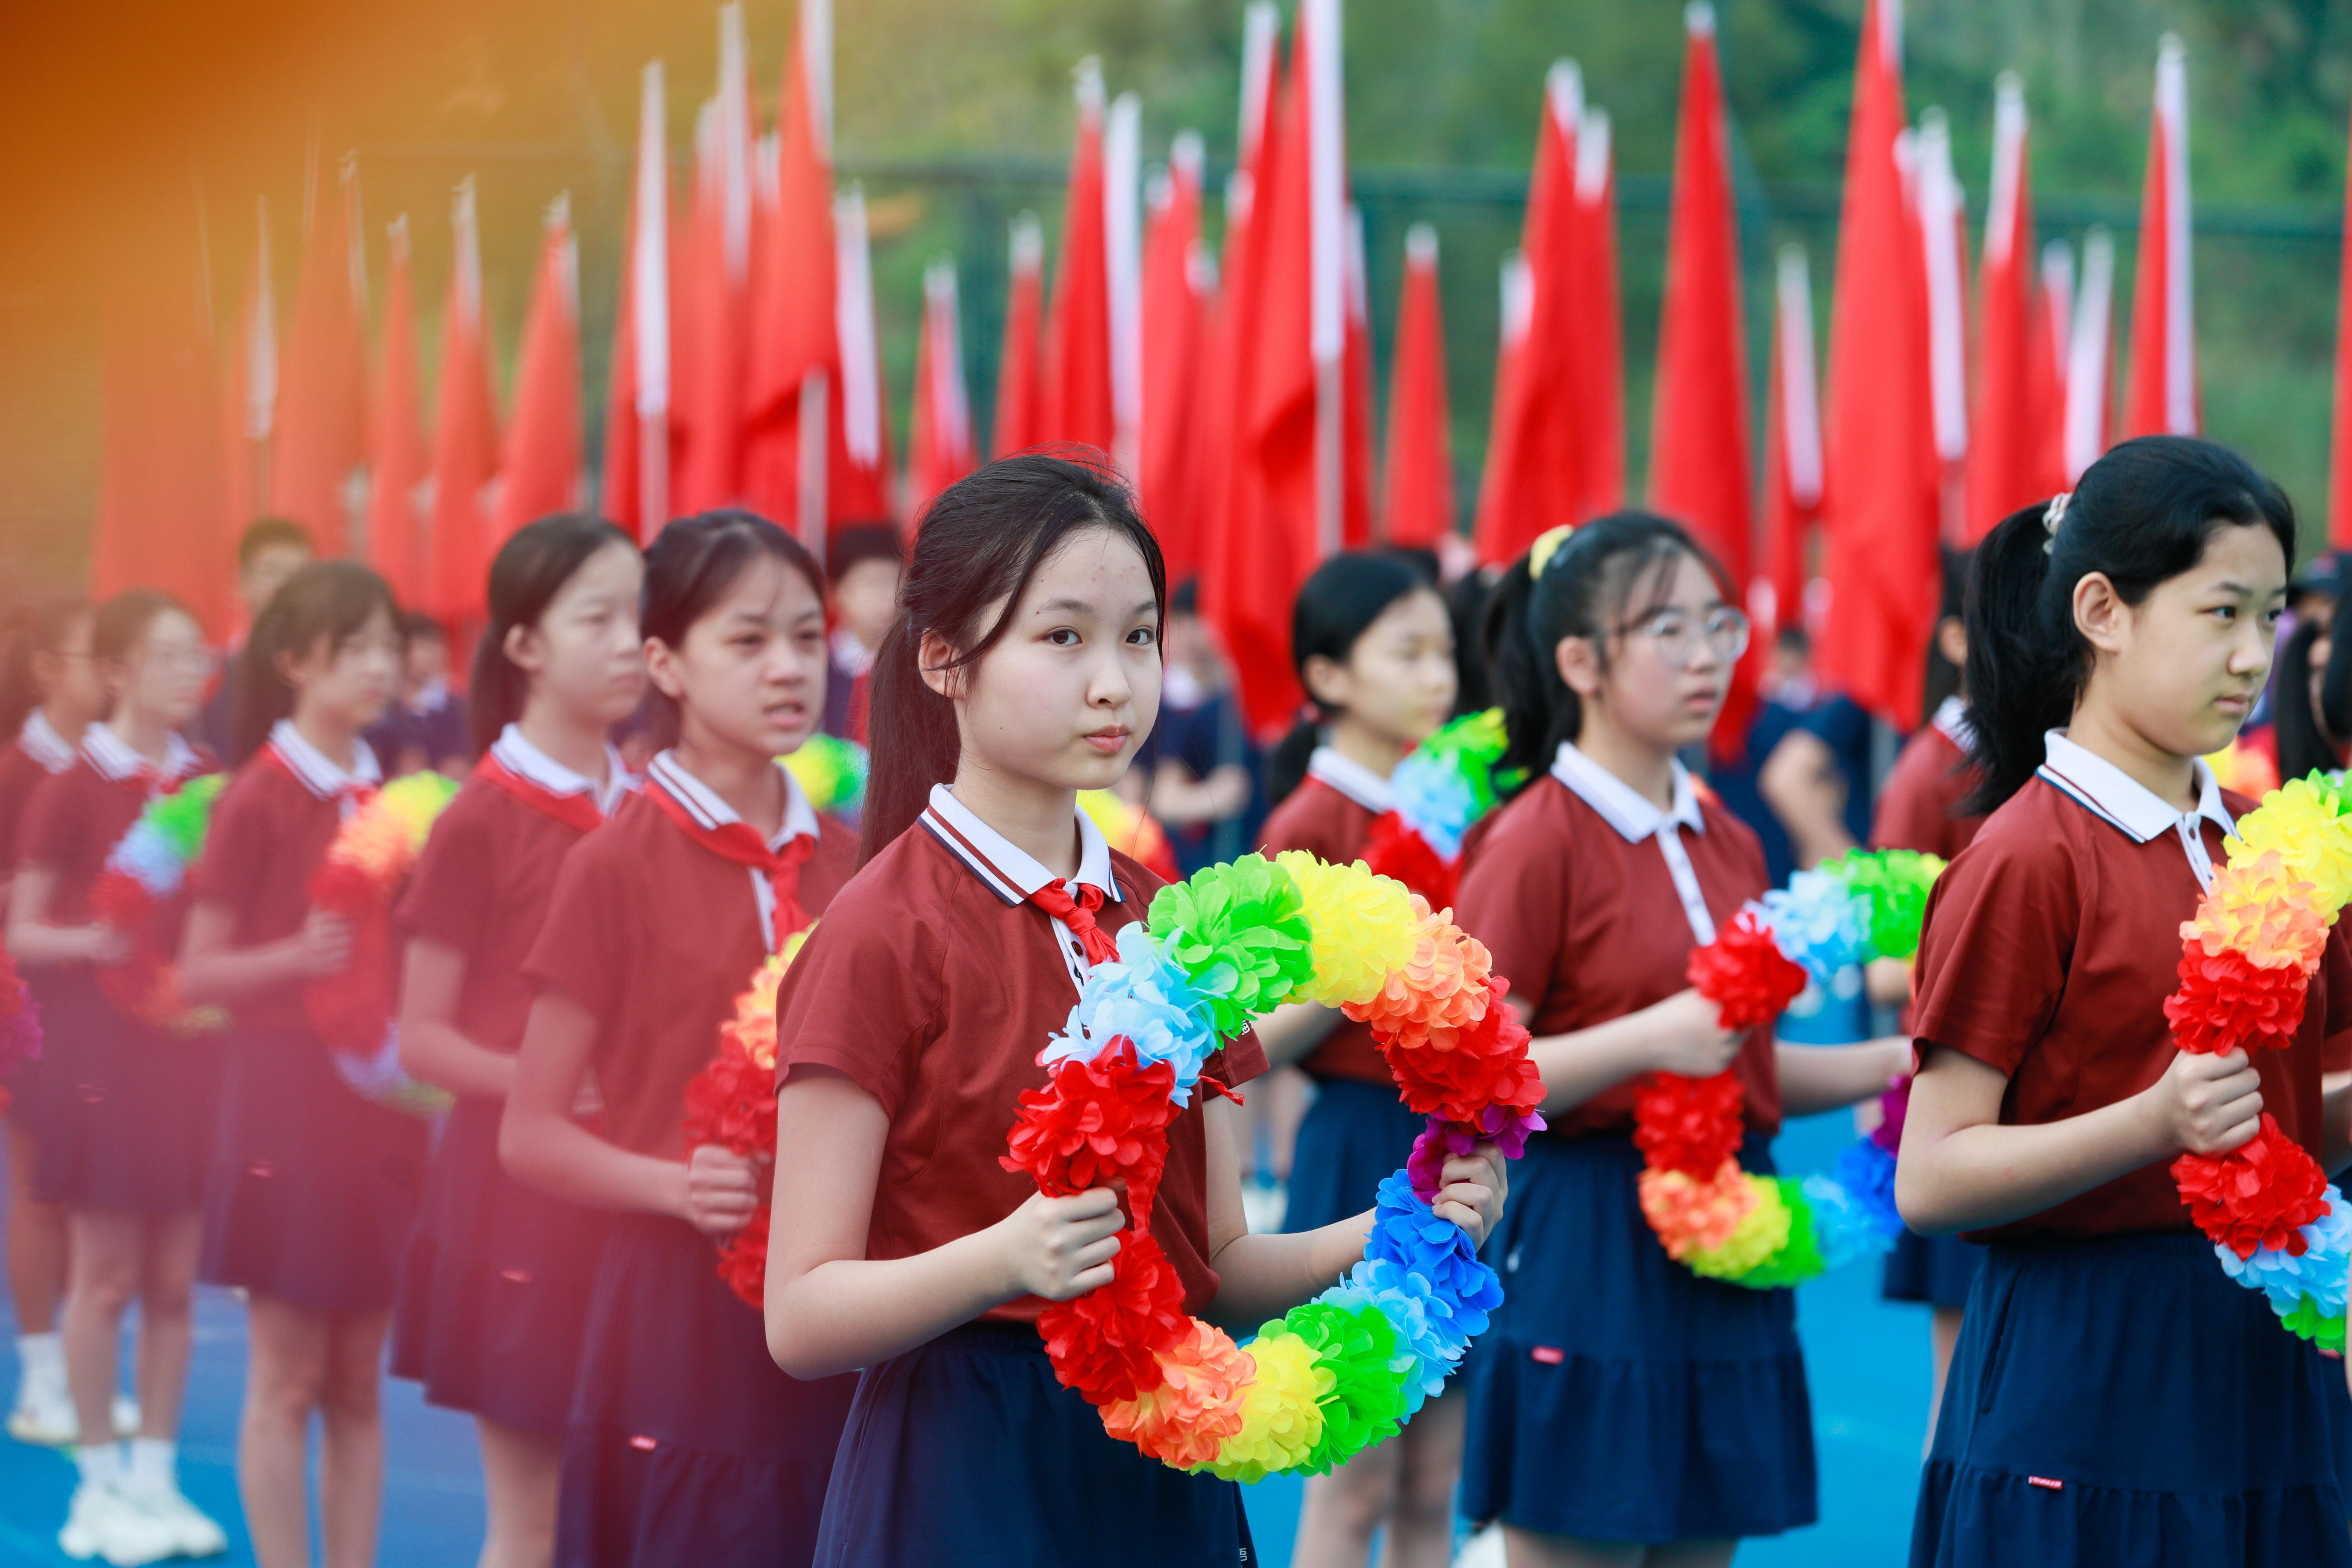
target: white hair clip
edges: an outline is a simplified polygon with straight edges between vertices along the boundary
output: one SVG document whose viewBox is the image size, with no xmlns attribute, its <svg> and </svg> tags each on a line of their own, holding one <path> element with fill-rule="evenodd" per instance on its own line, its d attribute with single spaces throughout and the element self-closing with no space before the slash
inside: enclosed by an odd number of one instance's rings
<svg viewBox="0 0 2352 1568">
<path fill-rule="evenodd" d="M 2045 531 L 2044 553 L 2050 553 L 2054 546 L 2054 538 L 2067 510 L 2072 492 L 2060 492 L 2050 500 L 2043 514 L 2042 522 Z"/>
</svg>

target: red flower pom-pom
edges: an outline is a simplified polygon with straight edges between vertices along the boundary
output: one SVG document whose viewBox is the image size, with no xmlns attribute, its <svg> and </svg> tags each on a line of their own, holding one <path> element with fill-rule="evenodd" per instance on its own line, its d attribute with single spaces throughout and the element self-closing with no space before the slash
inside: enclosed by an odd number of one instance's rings
<svg viewBox="0 0 2352 1568">
<path fill-rule="evenodd" d="M 1417 830 L 1406 825 L 1398 814 L 1391 810 L 1373 819 L 1360 858 L 1374 874 L 1391 878 L 1422 896 L 1433 909 L 1448 909 L 1455 902 L 1459 871 L 1446 862 Z"/>
<path fill-rule="evenodd" d="M 1742 1086 L 1728 1069 L 1703 1079 L 1665 1073 L 1650 1074 L 1636 1089 L 1634 1141 L 1651 1170 L 1679 1170 L 1701 1181 L 1713 1176 L 1727 1161 L 1736 1162 L 1744 1134 Z"/>
<path fill-rule="evenodd" d="M 2318 1164 L 2300 1144 L 2286 1137 L 2270 1112 L 2264 1111 L 2255 1137 L 2222 1156 L 2182 1154 L 2170 1166 L 2194 1222 L 2214 1243 L 2230 1247 L 2242 1259 L 2265 1246 L 2301 1255 L 2305 1246 L 2297 1228 L 2327 1214 L 2326 1178 Z"/>
<path fill-rule="evenodd" d="M 2193 937 L 2186 941 L 2179 969 L 2180 986 L 2163 1006 L 2181 1050 L 2203 1053 L 2222 1053 L 2242 1045 L 2249 1050 L 2290 1044 L 2301 1023 L 2307 986 L 2306 975 L 2297 967 L 2263 968 L 2232 947 L 2210 953 Z"/>
<path fill-rule="evenodd" d="M 1069 1300 L 1047 1305 L 1036 1324 L 1059 1381 L 1097 1405 L 1129 1399 L 1161 1380 L 1155 1353 L 1174 1347 L 1188 1331 L 1183 1285 L 1150 1232 L 1129 1229 L 1120 1234 L 1112 1283 Z"/>
<path fill-rule="evenodd" d="M 1743 910 L 1713 942 L 1693 952 L 1685 973 L 1692 985 L 1718 1006 L 1721 1026 L 1727 1030 L 1743 1031 L 1772 1021 L 1806 988 L 1807 973 L 1782 953 L 1769 932 L 1750 912 Z"/>
<path fill-rule="evenodd" d="M 1475 1024 L 1454 1034 L 1448 1046 L 1433 1036 L 1427 1046 L 1407 1048 L 1387 1037 L 1375 1036 L 1409 1110 L 1445 1121 L 1478 1124 L 1487 1107 L 1498 1104 L 1516 1110 L 1532 1110 L 1543 1099 L 1541 1077 L 1526 1055 L 1530 1034 L 1502 1002 L 1509 982 L 1496 975 L 1489 980 L 1490 994 L 1485 1013 Z"/>
<path fill-rule="evenodd" d="M 350 920 L 352 942 L 349 962 L 342 973 L 313 978 L 305 987 L 305 1013 L 314 1030 L 329 1047 L 350 1055 L 368 1056 L 382 1047 L 394 1008 L 394 946 L 388 909 L 369 891 L 366 904 L 352 910 L 321 901 L 315 896 L 322 883 L 336 891 L 341 879 L 328 879 L 325 872 L 344 869 L 329 863 L 312 881 L 313 904 Z"/>
<path fill-rule="evenodd" d="M 756 1063 L 731 1033 L 723 1034 L 719 1054 L 688 1082 L 685 1099 L 687 1113 L 683 1124 L 688 1146 L 716 1145 L 748 1157 L 775 1152 L 776 1095 L 773 1071 Z"/>
<path fill-rule="evenodd" d="M 1124 1182 L 1135 1226 L 1148 1226 L 1168 1149 L 1166 1131 L 1178 1111 L 1171 1100 L 1174 1067 L 1165 1059 L 1139 1068 L 1133 1043 L 1121 1037 L 1093 1060 L 1066 1058 L 1054 1064 L 1050 1086 L 1020 1096 L 1021 1115 L 1007 1137 L 1011 1152 L 999 1160 L 1005 1170 L 1031 1174 L 1043 1193 L 1065 1195 Z"/>
<path fill-rule="evenodd" d="M 739 1298 L 755 1309 L 764 1309 L 764 1279 L 772 1219 L 770 1205 L 760 1204 L 749 1223 L 720 1244 L 718 1271 L 721 1279 Z"/>
</svg>

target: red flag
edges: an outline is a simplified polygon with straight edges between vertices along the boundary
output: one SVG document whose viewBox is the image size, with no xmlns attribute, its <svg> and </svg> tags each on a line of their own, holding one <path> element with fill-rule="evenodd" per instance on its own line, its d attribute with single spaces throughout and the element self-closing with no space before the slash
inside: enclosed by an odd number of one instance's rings
<svg viewBox="0 0 2352 1568">
<path fill-rule="evenodd" d="M 267 200 L 257 202 L 257 246 L 248 274 L 229 366 L 229 394 L 224 405 L 227 440 L 226 488 L 231 528 L 237 531 L 271 510 L 272 492 L 270 460 L 278 405 L 278 364 L 275 301 Z"/>
<path fill-rule="evenodd" d="M 89 595 L 99 601 L 134 585 L 159 587 L 184 600 L 215 640 L 229 637 L 236 533 L 226 509 L 216 387 L 197 256 L 189 237 L 167 237 L 135 250 L 142 276 L 138 285 L 111 291 L 101 331 L 102 458 L 91 539 Z"/>
<path fill-rule="evenodd" d="M 2074 302 L 2065 384 L 2064 458 L 2066 484 L 2071 485 L 2107 447 L 2112 420 L 2108 404 L 2113 375 L 2111 323 L 2113 282 L 2113 246 L 2105 229 L 2095 227 L 2085 237 L 2081 285 Z"/>
<path fill-rule="evenodd" d="M 1830 353 L 1824 494 L 1831 593 L 1826 631 L 1818 647 L 1818 668 L 1824 681 L 1904 730 L 1916 726 L 1926 645 L 1938 602 L 1938 531 L 1927 384 L 1924 264 L 1904 165 L 1910 156 L 1902 105 L 1899 0 L 1870 0 L 1864 12 L 1843 199 Z"/>
<path fill-rule="evenodd" d="M 1748 461 L 1750 424 L 1738 291 L 1738 243 L 1731 189 L 1727 127 L 1710 6 L 1694 4 L 1685 10 L 1686 37 L 1654 408 L 1649 493 L 1653 508 L 1683 522 L 1714 553 L 1741 597 L 1751 578 L 1752 492 Z M 1755 701 L 1754 659 L 1743 659 L 1735 669 L 1729 693 L 1713 734 L 1717 755 L 1737 753 Z"/>
<path fill-rule="evenodd" d="M 1024 212 L 1011 225 L 1009 286 L 995 407 L 992 455 L 1000 458 L 1040 443 L 1043 422 L 1039 365 L 1041 329 L 1043 239 L 1035 216 Z"/>
<path fill-rule="evenodd" d="M 639 129 L 621 289 L 611 350 L 602 505 L 604 514 L 647 544 L 669 517 L 670 289 L 664 81 L 660 61 L 643 68 Z"/>
<path fill-rule="evenodd" d="M 338 174 L 339 199 L 331 217 L 315 158 L 306 198 L 305 250 L 283 366 L 283 395 L 273 452 L 272 510 L 304 524 L 323 553 L 341 554 L 348 549 L 351 521 L 359 509 L 367 437 L 364 268 L 355 162 L 347 155 Z"/>
<path fill-rule="evenodd" d="M 514 397 L 492 530 L 492 544 L 501 542 L 531 520 L 551 513 L 577 510 L 581 504 L 581 373 L 577 300 L 577 248 L 569 220 L 569 195 L 559 196 L 547 212 L 540 264 L 518 363 Z"/>
<path fill-rule="evenodd" d="M 373 408 L 370 458 L 372 470 L 366 532 L 369 563 L 391 585 L 403 605 L 420 605 L 425 600 L 424 520 L 418 493 L 428 470 L 420 415 L 417 332 L 406 216 L 390 225 L 381 378 Z"/>
<path fill-rule="evenodd" d="M 1927 460 L 1937 492 L 1938 538 L 1958 544 L 1965 534 L 1963 484 L 1968 446 L 1966 370 L 1966 240 L 1964 198 L 1952 165 L 1948 121 L 1939 109 L 1923 110 L 1918 134 L 1916 202 L 1923 253 L 1932 451 Z"/>
<path fill-rule="evenodd" d="M 1577 141 L 1583 115 L 1581 78 L 1574 62 L 1559 61 L 1549 72 L 1520 250 L 1525 270 L 1524 328 L 1506 332 L 1507 349 L 1498 363 L 1495 409 L 1475 529 L 1479 555 L 1492 564 L 1515 560 L 1545 529 L 1576 520 L 1583 487 L 1574 469 L 1583 437 L 1577 427 L 1579 372 L 1575 339 L 1580 316 L 1590 307 L 1580 297 L 1576 208 Z"/>
<path fill-rule="evenodd" d="M 1061 243 L 1046 327 L 1042 388 L 1042 439 L 1081 444 L 1110 456 L 1118 441 L 1112 365 L 1110 261 L 1108 229 L 1104 89 L 1098 61 L 1089 56 L 1076 72 L 1078 125 L 1071 165 Z"/>
<path fill-rule="evenodd" d="M 2042 437 L 2049 409 L 2036 395 L 2036 329 L 2044 326 L 2034 302 L 2042 285 L 2033 262 L 2027 151 L 2027 119 L 2021 80 L 2014 72 L 2003 72 L 1997 83 L 1990 192 L 1980 273 L 1977 392 L 1967 479 L 1968 509 L 1967 543 L 1974 544 L 2008 513 L 2050 492 L 2042 488 Z M 2048 332 L 2039 334 L 2047 359 Z"/>
<path fill-rule="evenodd" d="M 1438 274 L 1439 243 L 1435 229 L 1419 222 L 1408 231 L 1389 401 L 1387 440 L 1382 488 L 1383 531 L 1389 543 L 1412 546 L 1431 546 L 1454 531 L 1455 506 Z"/>
<path fill-rule="evenodd" d="M 748 438 L 746 489 L 756 510 L 795 525 L 802 541 L 823 556 L 829 508 L 827 475 L 839 403 L 838 245 L 834 226 L 832 0 L 802 0 L 782 91 L 774 210 L 754 299 L 755 323 L 749 405 L 754 422 Z"/>
<path fill-rule="evenodd" d="M 742 501 L 746 494 L 743 481 L 748 345 L 751 325 L 751 276 L 753 146 L 747 56 L 744 49 L 740 3 L 719 6 L 719 91 L 698 117 L 693 199 L 681 289 L 676 411 L 679 447 L 675 483 L 677 510 L 688 514 Z"/>
<path fill-rule="evenodd" d="M 889 462 L 887 404 L 876 328 L 866 210 L 861 186 L 853 184 L 835 204 L 834 227 L 837 237 L 837 335 L 840 392 L 828 434 L 831 460 L 826 483 L 829 521 L 835 524 L 881 520 L 890 517 L 887 477 Z"/>
<path fill-rule="evenodd" d="M 2048 497 L 2067 487 L 2064 450 L 2066 382 L 2074 286 L 2073 253 L 2063 241 L 2054 239 L 2043 247 L 2040 284 L 2035 292 L 2028 359 L 2029 395 L 2035 412 L 2031 458 L 2034 497 Z"/>
<path fill-rule="evenodd" d="M 460 183 L 454 202 L 452 276 L 445 305 L 433 450 L 433 495 L 428 546 L 427 609 L 454 628 L 481 617 L 491 553 L 483 491 L 496 477 L 499 451 L 498 424 L 481 304 L 481 276 L 473 176 Z"/>
<path fill-rule="evenodd" d="M 1810 576 L 1809 543 L 1819 521 L 1822 491 L 1822 462 L 1811 289 L 1807 257 L 1802 246 L 1783 245 L 1777 266 L 1776 311 L 1768 392 L 1764 491 L 1765 524 L 1768 541 L 1767 594 L 1752 596 L 1751 608 L 1760 633 L 1803 626 L 1805 588 Z"/>
<path fill-rule="evenodd" d="M 1577 132 L 1575 199 L 1571 231 L 1576 284 L 1570 339 L 1574 365 L 1575 418 L 1570 427 L 1576 447 L 1572 468 L 1580 490 L 1573 514 L 1584 519 L 1615 510 L 1625 503 L 1625 433 L 1624 383 L 1616 239 L 1616 201 L 1611 121 L 1606 111 L 1587 106 Z"/>
<path fill-rule="evenodd" d="M 907 516 L 917 521 L 936 495 L 973 470 L 974 452 L 961 348 L 957 276 L 953 260 L 943 258 L 927 267 L 924 279 L 925 307 L 918 347 L 907 480 Z"/>
<path fill-rule="evenodd" d="M 2157 433 L 2196 435 L 2201 424 L 2194 340 L 2187 98 L 2184 47 L 2177 35 L 2166 34 L 2160 47 L 2145 184 L 2132 318 L 2131 364 L 2125 412 L 2126 437 Z"/>
<path fill-rule="evenodd" d="M 1209 491 L 1202 467 L 1203 355 L 1213 266 L 1201 242 L 1202 149 L 1199 135 L 1187 131 L 1174 138 L 1167 174 L 1153 183 L 1143 247 L 1141 322 L 1143 391 L 1139 489 L 1139 501 L 1161 545 L 1171 582 L 1180 583 L 1198 574 L 1203 500 Z"/>
<path fill-rule="evenodd" d="M 1361 548 L 1372 542 L 1372 461 L 1371 457 L 1372 384 L 1368 266 L 1360 209 L 1351 203 L 1346 209 L 1345 337 L 1343 368 L 1342 487 L 1341 545 L 1349 549 Z"/>
</svg>

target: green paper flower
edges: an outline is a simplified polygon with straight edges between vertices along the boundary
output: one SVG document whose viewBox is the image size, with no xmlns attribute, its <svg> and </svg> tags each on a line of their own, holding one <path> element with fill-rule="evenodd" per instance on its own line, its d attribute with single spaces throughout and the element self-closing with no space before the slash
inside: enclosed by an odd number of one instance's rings
<svg viewBox="0 0 2352 1568">
<path fill-rule="evenodd" d="M 2346 1333 L 2346 1317 L 2340 1314 L 2333 1317 L 2321 1317 L 2316 1302 L 2308 1296 L 2300 1299 L 2294 1310 L 2283 1319 L 2284 1325 L 2298 1336 L 2315 1342 L 2320 1348 L 2342 1352 L 2345 1346 Z"/>
<path fill-rule="evenodd" d="M 1227 864 L 1206 868 L 1186 882 L 1163 887 L 1151 902 L 1148 926 L 1165 956 L 1205 994 L 1210 1025 L 1220 1037 L 1234 1037 L 1308 981 L 1314 971 L 1311 935 L 1299 889 L 1285 870 L 1263 857 L 1252 853 Z"/>
<path fill-rule="evenodd" d="M 1917 949 L 1927 896 L 1946 863 L 1937 857 L 1904 848 L 1872 852 L 1852 851 L 1824 864 L 1820 869 L 1844 881 L 1853 891 L 1865 899 L 1870 908 L 1870 945 L 1875 955 L 1907 960 Z"/>
<path fill-rule="evenodd" d="M 1327 1474 L 1364 1448 L 1397 1433 L 1404 1415 L 1404 1386 L 1395 1364 L 1399 1350 L 1394 1327 L 1378 1306 L 1367 1305 L 1353 1311 L 1318 1298 L 1292 1309 L 1279 1323 L 1267 1323 L 1261 1332 L 1287 1329 L 1316 1350 L 1318 1363 L 1334 1375 L 1334 1388 L 1319 1400 L 1324 1418 L 1322 1436 L 1297 1469 L 1309 1474 Z"/>
<path fill-rule="evenodd" d="M 1775 1177 L 1781 1199 L 1791 1215 L 1787 1241 L 1755 1270 L 1736 1281 L 1744 1286 L 1759 1289 L 1794 1286 L 1824 1272 L 1826 1265 L 1813 1236 L 1809 1204 L 1797 1179 Z"/>
<path fill-rule="evenodd" d="M 144 816 L 184 861 L 192 861 L 201 850 L 213 805 L 225 785 L 227 775 L 211 773 L 190 781 L 176 792 L 160 797 L 146 807 Z"/>
</svg>

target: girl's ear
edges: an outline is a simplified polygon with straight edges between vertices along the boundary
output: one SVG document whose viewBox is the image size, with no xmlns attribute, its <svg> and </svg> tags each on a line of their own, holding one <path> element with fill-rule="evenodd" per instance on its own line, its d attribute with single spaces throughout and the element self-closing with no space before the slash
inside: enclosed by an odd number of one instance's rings
<svg viewBox="0 0 2352 1568">
<path fill-rule="evenodd" d="M 919 639 L 917 651 L 919 670 L 926 685 L 936 693 L 950 700 L 960 700 L 965 694 L 966 667 L 954 664 L 959 651 L 935 631 L 925 631 Z"/>
<path fill-rule="evenodd" d="M 1303 680 L 1308 695 L 1325 709 L 1337 712 L 1346 710 L 1352 696 L 1351 672 L 1347 666 L 1324 655 L 1308 656 L 1302 668 Z"/>
<path fill-rule="evenodd" d="M 1594 640 L 1580 636 L 1561 638 L 1555 649 L 1556 667 L 1563 682 L 1582 700 L 1592 700 L 1601 692 L 1604 679 L 1604 673 Z"/>
<path fill-rule="evenodd" d="M 2111 655 L 2119 654 L 2127 637 L 2131 610 L 2105 573 L 2094 572 L 2087 574 L 2075 584 L 2071 598 L 2072 616 L 2077 629 L 2097 652 Z"/>
<path fill-rule="evenodd" d="M 677 655 L 664 640 L 648 637 L 644 642 L 644 657 L 649 679 L 659 692 L 675 702 L 683 699 L 683 681 L 677 666 Z"/>
<path fill-rule="evenodd" d="M 501 650 L 505 657 L 527 676 L 535 677 L 541 672 L 544 663 L 541 642 L 536 626 L 517 624 L 509 627 L 501 642 Z"/>
</svg>

